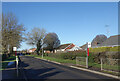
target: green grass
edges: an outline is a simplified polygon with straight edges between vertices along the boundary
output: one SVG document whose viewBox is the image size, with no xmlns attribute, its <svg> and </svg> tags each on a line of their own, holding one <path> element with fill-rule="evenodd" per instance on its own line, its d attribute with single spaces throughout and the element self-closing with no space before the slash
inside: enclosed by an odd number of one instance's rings
<svg viewBox="0 0 120 81">
<path fill-rule="evenodd" d="M 59 59 L 57 58 L 44 56 L 43 59 L 45 59 L 58 62 L 63 63 L 71 63 L 76 64 L 76 61 L 75 60 L 63 59 Z M 35 55 L 27 55 L 25 56 L 30 56 L 42 58 L 41 56 Z"/>
<path fill-rule="evenodd" d="M 76 61 L 74 60 L 65 59 L 61 59 L 50 57 L 44 57 L 44 59 L 48 59 L 49 60 L 58 62 L 63 63 L 71 63 L 76 64 Z M 103 64 L 103 68 L 106 69 L 110 69 L 114 70 L 119 71 L 117 64 L 116 66 L 112 66 L 111 64 L 111 66 Z M 96 68 L 101 68 L 101 64 L 89 62 L 88 65 Z M 86 62 L 82 62 L 79 64 L 83 65 L 86 65 Z M 41 57 L 40 56 L 40 58 L 41 58 Z M 119 67 L 120 69 L 120 66 Z"/>
<path fill-rule="evenodd" d="M 103 69 L 107 69 L 112 70 L 119 71 L 120 66 L 116 65 L 109 65 L 103 64 Z"/>
<path fill-rule="evenodd" d="M 44 57 L 44 59 L 48 59 L 49 60 L 58 62 L 63 63 L 71 63 L 76 64 L 76 61 L 74 60 L 65 59 L 61 59 L 50 57 Z"/>
<path fill-rule="evenodd" d="M 120 76 L 120 73 L 112 72 L 113 71 L 102 70 L 102 72 L 103 72 L 114 75 L 119 76 Z"/>
<path fill-rule="evenodd" d="M 119 71 L 120 66 L 116 65 L 109 65 L 103 64 L 102 68 L 103 66 L 103 69 L 110 70 Z M 89 61 L 88 65 L 93 67 L 100 68 L 101 68 L 101 64 L 95 63 L 90 63 Z"/>
<path fill-rule="evenodd" d="M 7 66 L 9 62 L 13 62 L 16 61 L 16 56 L 12 56 L 6 59 L 7 60 L 2 61 L 2 68 L 0 70 L 4 70 Z"/>
<path fill-rule="evenodd" d="M 93 67 L 100 68 L 101 68 L 101 65 L 97 63 L 95 63 L 89 62 L 88 65 Z"/>
</svg>

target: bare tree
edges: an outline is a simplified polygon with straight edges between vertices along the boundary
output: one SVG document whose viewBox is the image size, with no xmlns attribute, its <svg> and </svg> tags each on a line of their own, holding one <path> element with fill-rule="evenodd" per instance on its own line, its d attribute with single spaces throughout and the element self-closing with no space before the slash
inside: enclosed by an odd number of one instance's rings
<svg viewBox="0 0 120 81">
<path fill-rule="evenodd" d="M 40 28 L 34 27 L 31 31 L 27 33 L 27 38 L 26 36 L 27 44 L 34 46 L 35 46 L 37 47 L 36 51 L 39 56 L 39 52 L 40 50 L 42 45 L 42 41 L 46 34 L 46 30 L 42 28 Z"/>
<path fill-rule="evenodd" d="M 60 45 L 60 41 L 56 33 L 48 33 L 44 39 L 44 44 L 46 45 L 46 49 L 47 49 L 54 52 L 54 49 L 58 47 Z"/>
<path fill-rule="evenodd" d="M 1 33 L 2 29 L 2 14 L 0 14 L 0 54 L 2 54 L 2 31 Z"/>
<path fill-rule="evenodd" d="M 24 24 L 18 24 L 18 21 L 16 17 L 13 13 L 9 13 L 5 14 L 2 14 L 2 31 L 1 29 L 2 33 L 2 41 L 3 53 L 7 53 L 9 48 L 11 54 L 13 52 L 13 48 L 14 46 L 19 48 L 20 47 L 20 43 L 22 42 L 23 37 L 22 36 L 25 30 L 24 26 L 22 25 Z"/>
</svg>

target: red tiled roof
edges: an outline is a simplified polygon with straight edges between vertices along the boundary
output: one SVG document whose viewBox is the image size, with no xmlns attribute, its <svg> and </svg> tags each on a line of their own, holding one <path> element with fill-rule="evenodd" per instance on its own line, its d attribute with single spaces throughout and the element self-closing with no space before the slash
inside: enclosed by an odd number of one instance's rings
<svg viewBox="0 0 120 81">
<path fill-rule="evenodd" d="M 30 48 L 32 49 L 28 49 L 34 51 L 37 49 L 35 48 Z"/>
<path fill-rule="evenodd" d="M 72 43 L 68 43 L 70 44 L 63 44 L 61 45 L 57 48 L 55 49 L 64 49 Z"/>
<path fill-rule="evenodd" d="M 73 47 L 76 45 L 72 44 L 68 46 L 65 50 L 73 48 Z"/>
</svg>

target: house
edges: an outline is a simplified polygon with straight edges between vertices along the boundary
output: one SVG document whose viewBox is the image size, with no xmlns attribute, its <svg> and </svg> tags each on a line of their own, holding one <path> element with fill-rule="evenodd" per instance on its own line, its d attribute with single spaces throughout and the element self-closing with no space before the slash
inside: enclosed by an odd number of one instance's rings
<svg viewBox="0 0 120 81">
<path fill-rule="evenodd" d="M 68 43 L 70 44 L 63 44 L 61 45 L 57 48 L 56 48 L 55 52 L 63 52 L 72 51 L 81 50 L 83 48 L 80 48 L 72 43 Z"/>
<path fill-rule="evenodd" d="M 52 53 L 48 50 L 44 50 L 44 53 Z"/>
<path fill-rule="evenodd" d="M 66 50 L 69 51 L 74 51 L 81 50 L 83 49 L 75 45 L 73 48 Z"/>
<path fill-rule="evenodd" d="M 97 46 L 108 46 L 109 47 L 120 46 L 120 41 L 119 43 L 120 39 L 120 35 L 113 35 L 115 36 L 111 36 L 105 41 L 101 44 Z"/>
<path fill-rule="evenodd" d="M 84 51 L 87 47 L 87 44 L 85 44 L 79 47 L 82 48 Z"/>
<path fill-rule="evenodd" d="M 28 50 L 28 53 L 33 53 L 36 49 L 37 48 L 32 48 Z"/>
<path fill-rule="evenodd" d="M 120 35 L 113 35 L 115 36 L 111 36 L 105 40 L 105 41 L 100 44 L 96 44 L 96 46 L 92 46 L 94 45 L 90 46 L 93 48 L 100 47 L 109 47 L 120 46 L 120 41 L 119 43 L 120 39 Z M 82 49 L 86 49 L 87 48 L 87 44 L 85 44 L 81 46 Z"/>
</svg>

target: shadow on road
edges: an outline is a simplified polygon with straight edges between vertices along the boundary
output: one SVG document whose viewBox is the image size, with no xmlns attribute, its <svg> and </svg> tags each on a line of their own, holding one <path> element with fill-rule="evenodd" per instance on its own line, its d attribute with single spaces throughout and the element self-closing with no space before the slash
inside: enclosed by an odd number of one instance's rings
<svg viewBox="0 0 120 81">
<path fill-rule="evenodd" d="M 43 64 L 42 65 L 40 60 L 37 60 L 31 57 L 26 57 L 22 56 L 21 58 L 20 56 L 20 67 L 22 67 L 24 72 L 24 76 L 25 75 L 27 79 L 46 79 L 53 76 L 53 77 L 57 74 L 62 72 L 64 71 L 57 71 L 56 68 L 48 67 Z M 23 76 L 23 73 L 21 73 L 22 74 Z"/>
<path fill-rule="evenodd" d="M 27 78 L 30 79 L 46 79 L 57 74 L 63 72 L 61 71 L 55 71 L 55 68 L 42 68 L 40 69 L 25 69 L 25 73 Z"/>
</svg>

